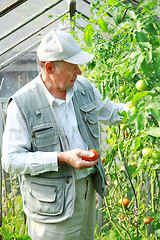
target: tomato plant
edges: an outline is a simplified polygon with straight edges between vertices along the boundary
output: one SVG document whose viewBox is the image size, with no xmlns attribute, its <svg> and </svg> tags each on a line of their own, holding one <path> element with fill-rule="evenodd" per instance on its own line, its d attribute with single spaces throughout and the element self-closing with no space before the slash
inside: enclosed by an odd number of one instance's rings
<svg viewBox="0 0 160 240">
<path fill-rule="evenodd" d="M 160 42 L 159 38 L 160 28 L 160 22 L 156 20 L 160 4 L 157 0 L 151 1 L 140 1 L 137 9 L 132 6 L 131 2 L 124 4 L 116 0 L 104 1 L 100 2 L 95 0 L 92 4 L 91 12 L 94 15 L 90 19 L 84 31 L 84 40 L 89 51 L 91 50 L 95 57 L 92 62 L 87 65 L 84 73 L 97 87 L 101 93 L 104 100 L 107 96 L 113 101 L 126 103 L 133 113 L 131 117 L 129 113 L 122 112 L 118 114 L 124 119 L 121 125 L 117 124 L 113 126 L 103 127 L 106 136 L 105 143 L 102 142 L 102 151 L 105 158 L 105 168 L 107 179 L 107 193 L 104 200 L 105 204 L 103 210 L 105 216 L 104 225 L 102 229 L 102 236 L 106 239 L 154 239 L 160 230 L 160 225 L 158 220 L 160 215 L 160 205 L 159 196 L 160 192 L 159 183 L 159 173 L 160 165 L 158 157 L 154 152 L 159 152 L 160 146 L 160 50 Z M 143 218 L 148 214 L 155 218 L 150 231 L 144 225 Z M 128 196 L 130 203 L 127 208 L 119 204 L 119 200 L 125 197 Z M 108 12 L 113 15 L 112 22 L 108 21 L 109 17 Z M 121 216 L 125 216 L 125 221 L 119 221 Z M 126 129 L 122 124 L 128 124 Z M 114 237 L 111 235 L 115 233 Z"/>
</svg>

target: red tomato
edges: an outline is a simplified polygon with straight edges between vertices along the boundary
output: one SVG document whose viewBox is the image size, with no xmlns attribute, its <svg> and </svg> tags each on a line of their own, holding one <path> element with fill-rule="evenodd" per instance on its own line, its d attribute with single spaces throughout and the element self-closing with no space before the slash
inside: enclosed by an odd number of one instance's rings
<svg viewBox="0 0 160 240">
<path fill-rule="evenodd" d="M 105 162 L 105 158 L 103 157 L 101 157 L 102 164 L 106 163 Z"/>
<path fill-rule="evenodd" d="M 99 157 L 99 153 L 98 152 L 97 153 L 95 149 L 90 149 L 89 151 L 93 152 L 94 154 L 94 156 L 89 158 L 85 157 L 82 157 L 82 160 L 90 161 L 94 161 L 95 160 Z"/>
<path fill-rule="evenodd" d="M 125 134 L 123 135 L 125 140 L 126 137 L 128 137 L 129 133 L 127 131 L 123 133 Z"/>
<path fill-rule="evenodd" d="M 122 221 L 124 218 L 124 216 L 121 216 Z"/>
<path fill-rule="evenodd" d="M 150 224 L 152 221 L 152 219 L 148 216 L 146 217 L 144 217 L 143 222 L 146 224 Z"/>
<path fill-rule="evenodd" d="M 126 208 L 128 206 L 130 202 L 127 198 L 123 198 L 123 203 Z M 122 205 L 122 199 L 119 200 L 120 205 Z"/>
</svg>

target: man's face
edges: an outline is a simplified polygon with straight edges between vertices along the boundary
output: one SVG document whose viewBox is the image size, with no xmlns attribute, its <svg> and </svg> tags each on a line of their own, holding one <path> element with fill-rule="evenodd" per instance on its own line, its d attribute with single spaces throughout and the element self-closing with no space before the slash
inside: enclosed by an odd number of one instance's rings
<svg viewBox="0 0 160 240">
<path fill-rule="evenodd" d="M 55 69 L 51 78 L 53 77 L 53 80 L 54 83 L 57 89 L 58 88 L 60 90 L 66 90 L 73 87 L 77 77 L 77 75 L 81 75 L 82 73 L 78 65 L 77 64 L 73 64 L 65 62 L 62 62 L 62 65 L 59 70 Z"/>
</svg>

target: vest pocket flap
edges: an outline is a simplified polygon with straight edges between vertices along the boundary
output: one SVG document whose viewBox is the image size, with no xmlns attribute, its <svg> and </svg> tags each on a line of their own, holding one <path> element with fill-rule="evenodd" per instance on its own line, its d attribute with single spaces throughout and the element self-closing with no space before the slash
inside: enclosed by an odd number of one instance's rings
<svg viewBox="0 0 160 240">
<path fill-rule="evenodd" d="M 31 189 L 30 193 L 32 196 L 33 197 L 39 200 L 39 201 L 46 202 L 54 202 L 56 199 L 57 191 L 57 187 L 56 185 L 50 186 L 42 185 L 32 182 L 32 191 Z"/>
<path fill-rule="evenodd" d="M 89 112 L 95 109 L 96 107 L 94 103 L 90 102 L 88 102 L 88 103 L 81 106 L 80 105 L 80 109 L 84 112 Z"/>
<path fill-rule="evenodd" d="M 59 140 L 58 133 L 52 128 L 54 127 L 47 127 L 49 128 L 37 129 L 34 131 L 32 131 L 32 136 L 33 142 L 36 147 L 43 147 L 48 146 L 48 143 L 53 144 L 57 144 Z"/>
<path fill-rule="evenodd" d="M 82 111 L 82 116 L 88 127 L 92 135 L 96 138 L 99 136 L 98 128 L 98 124 L 96 112 L 95 110 L 96 108 L 95 104 L 91 102 L 89 102 L 85 105 L 80 106 L 80 110 Z"/>
<path fill-rule="evenodd" d="M 91 116 L 89 114 L 86 118 L 89 123 L 91 124 L 95 124 L 97 122 L 97 118 L 95 116 Z"/>
</svg>

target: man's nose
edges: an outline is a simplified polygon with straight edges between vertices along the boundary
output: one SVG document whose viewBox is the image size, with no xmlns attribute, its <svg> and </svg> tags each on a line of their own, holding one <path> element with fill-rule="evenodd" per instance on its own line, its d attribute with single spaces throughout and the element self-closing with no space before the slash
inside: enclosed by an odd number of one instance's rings
<svg viewBox="0 0 160 240">
<path fill-rule="evenodd" d="M 82 72 L 79 67 L 78 65 L 77 68 L 77 75 L 81 75 L 82 73 Z"/>
</svg>

